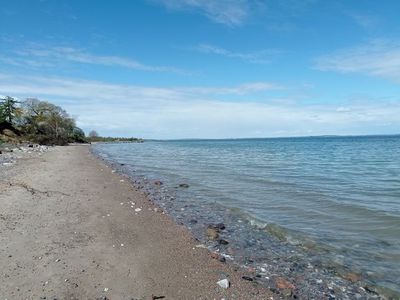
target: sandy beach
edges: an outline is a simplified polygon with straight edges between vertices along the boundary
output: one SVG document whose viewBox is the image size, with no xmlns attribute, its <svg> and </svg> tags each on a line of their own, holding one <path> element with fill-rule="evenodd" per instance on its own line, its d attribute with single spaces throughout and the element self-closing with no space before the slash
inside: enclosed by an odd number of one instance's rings
<svg viewBox="0 0 400 300">
<path fill-rule="evenodd" d="M 256 284 L 242 279 L 243 275 L 232 266 L 212 258 L 208 249 L 200 248 L 199 244 L 185 228 L 173 222 L 171 218 L 159 209 L 141 192 L 136 190 L 125 177 L 118 175 L 91 154 L 88 146 L 55 147 L 43 155 L 19 160 L 16 165 L 0 170 L 0 196 L 1 200 L 0 217 L 0 299 L 198 299 L 273 299 L 267 290 Z M 230 286 L 227 290 L 216 284 L 220 279 L 229 279 Z"/>
</svg>

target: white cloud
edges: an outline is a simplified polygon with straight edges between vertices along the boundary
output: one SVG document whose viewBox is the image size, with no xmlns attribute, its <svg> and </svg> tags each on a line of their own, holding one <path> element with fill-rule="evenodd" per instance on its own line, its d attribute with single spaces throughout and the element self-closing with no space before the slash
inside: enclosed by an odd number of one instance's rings
<svg viewBox="0 0 400 300">
<path fill-rule="evenodd" d="M 253 63 L 262 64 L 270 63 L 272 58 L 281 52 L 277 50 L 264 50 L 246 53 L 231 51 L 227 49 L 212 45 L 208 44 L 201 44 L 194 48 L 194 50 L 202 53 L 218 55 L 223 56 L 230 58 L 234 58 Z"/>
<path fill-rule="evenodd" d="M 153 0 L 152 2 L 160 3 L 169 9 L 174 10 L 197 10 L 206 16 L 214 22 L 224 24 L 230 26 L 234 26 L 242 24 L 249 16 L 251 14 L 252 6 L 253 1 L 247 0 Z"/>
<path fill-rule="evenodd" d="M 0 74 L 0 94 L 8 94 L 22 98 L 27 97 L 38 97 L 62 106 L 78 119 L 78 125 L 86 130 L 95 129 L 105 135 L 142 136 L 146 138 L 202 138 L 288 136 L 332 134 L 394 133 L 400 126 L 400 102 L 385 102 L 349 104 L 345 106 L 329 105 L 304 105 L 297 103 L 280 102 L 265 95 L 264 102 L 252 102 L 252 95 L 260 90 L 267 91 L 271 88 L 267 83 L 244 84 L 236 87 L 190 87 L 164 88 L 111 84 L 95 81 L 85 81 L 73 79 L 33 77 Z M 219 101 L 213 97 L 220 94 L 241 96 L 240 101 Z"/>
<path fill-rule="evenodd" d="M 167 72 L 184 74 L 188 73 L 177 68 L 166 66 L 156 66 L 144 64 L 132 59 L 116 56 L 104 56 L 91 54 L 83 50 L 70 47 L 46 47 L 40 45 L 26 46 L 21 50 L 13 51 L 12 56 L 1 55 L 0 60 L 4 63 L 17 66 L 22 66 L 27 65 L 33 67 L 53 67 L 66 62 L 70 62 L 84 64 L 100 65 L 114 67 L 119 67 L 144 71 L 153 72 Z"/>
<path fill-rule="evenodd" d="M 356 73 L 388 79 L 395 82 L 400 83 L 400 42 L 381 40 L 376 40 L 367 44 L 360 46 L 339 51 L 335 53 L 319 57 L 316 61 L 316 68 L 325 71 L 335 71 L 343 73 Z"/>
</svg>

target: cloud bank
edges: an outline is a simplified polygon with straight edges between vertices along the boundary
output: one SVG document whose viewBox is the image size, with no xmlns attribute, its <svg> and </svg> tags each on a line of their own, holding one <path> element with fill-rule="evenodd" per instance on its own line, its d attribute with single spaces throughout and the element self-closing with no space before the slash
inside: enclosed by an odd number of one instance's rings
<svg viewBox="0 0 400 300">
<path fill-rule="evenodd" d="M 96 81 L 85 81 L 72 79 L 32 77 L 4 74 L 0 74 L 0 94 L 17 96 L 21 98 L 36 97 L 64 106 L 78 121 L 78 125 L 87 130 L 94 129 L 105 135 L 139 136 L 147 138 L 205 138 L 299 136 L 305 135 L 340 134 L 394 133 L 394 128 L 400 128 L 400 101 L 351 104 L 346 106 L 330 105 L 310 105 L 282 102 L 267 95 L 269 91 L 276 88 L 274 84 L 266 83 L 251 83 L 239 85 L 235 87 L 191 87 L 163 88 L 112 84 Z M 240 96 L 243 101 L 219 101 L 217 96 L 222 94 L 229 96 Z M 252 101 L 254 93 L 264 93 L 264 101 Z"/>
</svg>

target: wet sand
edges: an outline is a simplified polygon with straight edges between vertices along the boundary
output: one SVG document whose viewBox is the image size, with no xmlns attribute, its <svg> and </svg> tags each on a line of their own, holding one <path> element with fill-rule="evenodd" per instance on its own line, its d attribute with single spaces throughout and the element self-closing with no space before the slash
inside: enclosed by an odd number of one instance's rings
<svg viewBox="0 0 400 300">
<path fill-rule="evenodd" d="M 277 299 L 277 295 L 273 295 L 259 285 L 242 279 L 242 274 L 235 267 L 212 258 L 208 249 L 202 249 L 187 229 L 174 223 L 172 219 L 155 206 L 142 192 L 135 189 L 127 179 L 115 173 L 90 153 L 88 146 L 55 147 L 41 156 L 20 160 L 11 170 L 0 169 L 0 295 L 2 299 L 190 299 Z M 217 280 L 229 278 L 231 285 L 227 290 L 217 286 Z"/>
</svg>

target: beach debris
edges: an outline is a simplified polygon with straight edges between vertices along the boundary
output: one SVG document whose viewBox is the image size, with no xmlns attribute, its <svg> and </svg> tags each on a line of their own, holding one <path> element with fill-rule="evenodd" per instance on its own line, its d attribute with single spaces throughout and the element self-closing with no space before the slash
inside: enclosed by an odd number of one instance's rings
<svg viewBox="0 0 400 300">
<path fill-rule="evenodd" d="M 123 243 L 120 244 L 122 248 L 124 245 Z"/>
<path fill-rule="evenodd" d="M 183 183 L 178 185 L 180 186 L 178 187 L 185 188 L 189 188 L 189 184 Z"/>
<path fill-rule="evenodd" d="M 203 244 L 199 244 L 194 247 L 198 248 L 209 249 Z"/>
<path fill-rule="evenodd" d="M 121 178 L 120 182 L 124 182 L 123 178 L 122 180 Z"/>
<path fill-rule="evenodd" d="M 223 279 L 217 282 L 217 283 L 221 288 L 228 289 L 230 285 L 230 283 L 228 279 Z"/>
<path fill-rule="evenodd" d="M 135 212 L 139 212 L 143 209 L 140 208 L 137 208 L 136 207 Z"/>
<path fill-rule="evenodd" d="M 231 255 L 222 253 L 222 256 L 226 258 L 226 259 L 233 260 L 234 260 L 233 256 Z"/>
<path fill-rule="evenodd" d="M 124 202 L 121 202 L 120 205 L 124 205 Z"/>
<path fill-rule="evenodd" d="M 158 296 L 152 295 L 152 300 L 163 299 L 166 297 L 164 296 Z"/>
<path fill-rule="evenodd" d="M 56 259 L 55 262 L 58 262 L 62 259 Z"/>
<path fill-rule="evenodd" d="M 106 292 L 110 289 L 106 287 L 105 289 L 104 287 L 104 292 Z"/>
</svg>

